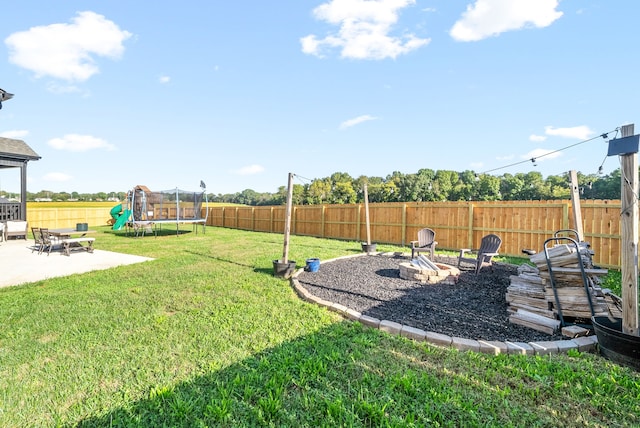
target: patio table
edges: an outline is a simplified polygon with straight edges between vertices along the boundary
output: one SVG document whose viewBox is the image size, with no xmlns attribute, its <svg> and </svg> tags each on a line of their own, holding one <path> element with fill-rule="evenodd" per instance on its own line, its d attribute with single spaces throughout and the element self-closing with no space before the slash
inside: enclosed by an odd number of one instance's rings
<svg viewBox="0 0 640 428">
<path fill-rule="evenodd" d="M 88 234 L 96 233 L 94 230 L 84 230 L 80 231 L 73 228 L 61 228 L 57 229 L 49 229 L 49 235 L 55 238 L 56 242 L 51 245 L 61 245 L 65 255 L 70 256 L 70 248 L 83 248 L 92 254 L 93 250 L 93 242 L 96 238 L 84 238 Z M 82 243 L 86 241 L 88 246 L 82 246 Z"/>
</svg>

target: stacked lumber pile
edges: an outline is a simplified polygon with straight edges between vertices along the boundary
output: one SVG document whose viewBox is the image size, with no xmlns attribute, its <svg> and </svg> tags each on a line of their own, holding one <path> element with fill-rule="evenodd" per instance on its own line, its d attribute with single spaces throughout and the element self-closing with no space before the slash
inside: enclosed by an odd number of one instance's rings
<svg viewBox="0 0 640 428">
<path fill-rule="evenodd" d="M 606 316 L 611 314 L 605 293 L 600 287 L 600 277 L 607 274 L 608 270 L 594 268 L 591 261 L 593 254 L 587 244 L 582 243 L 578 248 L 579 256 L 574 245 L 557 245 L 547 250 L 555 281 L 557 300 L 551 283 L 551 279 L 544 251 L 530 256 L 530 260 L 536 267 L 525 265 L 519 267 L 517 276 L 512 274 L 510 286 L 507 288 L 506 299 L 509 306 L 510 322 L 538 330 L 550 334 L 557 332 L 561 326 L 559 315 L 559 308 L 565 321 L 590 323 L 591 312 L 588 299 L 590 295 L 595 315 Z M 579 262 L 583 267 L 586 275 L 589 295 L 587 296 Z"/>
</svg>

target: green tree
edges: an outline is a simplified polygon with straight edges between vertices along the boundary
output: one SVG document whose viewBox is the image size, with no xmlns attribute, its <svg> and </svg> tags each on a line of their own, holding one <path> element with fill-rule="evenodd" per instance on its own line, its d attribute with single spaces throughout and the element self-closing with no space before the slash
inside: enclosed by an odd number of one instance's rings
<svg viewBox="0 0 640 428">
<path fill-rule="evenodd" d="M 458 201 L 473 200 L 477 197 L 475 189 L 476 184 L 476 174 L 472 171 L 467 170 L 461 173 L 457 182 L 454 186 L 450 194 L 449 200 L 454 201 Z"/>
<path fill-rule="evenodd" d="M 571 197 L 571 189 L 570 182 L 568 174 L 563 176 L 553 175 L 548 176 L 545 180 L 545 187 L 547 191 L 547 195 L 541 195 L 545 199 L 567 199 Z"/>
<path fill-rule="evenodd" d="M 525 185 L 525 181 L 524 174 L 518 173 L 514 175 L 507 173 L 502 176 L 500 187 L 500 190 L 503 200 L 517 200 L 521 199 L 521 195 Z"/>
<path fill-rule="evenodd" d="M 460 178 L 457 172 L 448 170 L 438 170 L 435 174 L 434 180 L 432 186 L 432 190 L 434 201 L 445 201 L 450 200 L 452 189 L 453 191 L 454 187 L 458 182 Z"/>
<path fill-rule="evenodd" d="M 489 201 L 494 201 L 502 199 L 501 195 L 500 186 L 500 178 L 498 177 L 486 174 L 481 174 L 476 181 L 475 189 L 476 195 L 476 200 Z"/>
<path fill-rule="evenodd" d="M 346 204 L 355 203 L 357 199 L 357 194 L 353 186 L 353 179 L 349 174 L 341 172 L 336 172 L 330 176 L 331 184 L 331 188 L 330 203 L 339 204 Z"/>
<path fill-rule="evenodd" d="M 328 203 L 329 199 L 331 195 L 331 184 L 330 180 L 326 179 L 317 179 L 312 181 L 307 190 L 305 204 L 319 204 Z"/>
</svg>

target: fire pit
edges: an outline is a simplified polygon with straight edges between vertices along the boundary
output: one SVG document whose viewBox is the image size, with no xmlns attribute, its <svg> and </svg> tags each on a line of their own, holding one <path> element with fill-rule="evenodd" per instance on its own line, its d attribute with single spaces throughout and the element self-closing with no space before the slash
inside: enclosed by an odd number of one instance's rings
<svg viewBox="0 0 640 428">
<path fill-rule="evenodd" d="M 399 265 L 400 278 L 404 279 L 417 281 L 423 284 L 446 284 L 453 285 L 457 283 L 460 272 L 460 270 L 455 267 L 446 264 L 430 262 L 428 266 L 413 264 L 415 263 L 406 262 Z"/>
</svg>

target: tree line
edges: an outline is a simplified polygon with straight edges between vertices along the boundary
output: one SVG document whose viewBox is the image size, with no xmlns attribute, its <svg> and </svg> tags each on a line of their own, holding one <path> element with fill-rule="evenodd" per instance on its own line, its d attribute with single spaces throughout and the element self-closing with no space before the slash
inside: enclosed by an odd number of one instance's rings
<svg viewBox="0 0 640 428">
<path fill-rule="evenodd" d="M 496 176 L 487 174 L 477 174 L 472 171 L 459 172 L 443 170 L 421 169 L 416 173 L 405 174 L 396 171 L 384 178 L 362 176 L 355 178 L 344 172 L 337 172 L 328 177 L 317 179 L 302 184 L 294 183 L 292 191 L 292 203 L 296 205 L 335 204 L 345 204 L 360 203 L 364 201 L 364 184 L 367 183 L 368 202 L 406 202 L 469 201 L 544 200 L 567 199 L 571 198 L 571 187 L 569 172 L 559 175 L 552 175 L 545 178 L 537 171 Z M 581 197 L 587 199 L 620 199 L 620 168 L 610 174 L 602 176 L 595 174 L 585 175 L 579 172 L 577 174 Z M 276 193 L 261 193 L 248 189 L 238 193 L 211 195 L 209 201 L 252 205 L 281 205 L 286 203 L 287 191 L 286 186 L 281 186 Z"/>
<path fill-rule="evenodd" d="M 496 176 L 487 174 L 478 174 L 472 171 L 457 172 L 448 170 L 421 169 L 417 172 L 406 174 L 396 171 L 385 177 L 369 176 L 351 177 L 348 173 L 335 172 L 331 176 L 293 185 L 292 203 L 297 205 L 332 204 L 345 204 L 360 203 L 364 201 L 364 184 L 367 183 L 369 202 L 416 202 L 461 201 L 553 200 L 570 198 L 571 186 L 568 172 L 561 175 L 551 175 L 545 178 L 537 171 Z M 585 199 L 620 199 L 620 180 L 621 172 L 619 168 L 607 175 L 577 173 L 581 197 Z M 249 205 L 282 205 L 286 203 L 287 187 L 281 185 L 275 193 L 259 192 L 249 189 L 230 194 L 208 194 L 208 201 Z M 56 201 L 122 201 L 126 199 L 127 192 L 70 193 L 42 190 L 35 193 L 27 192 L 27 201 L 51 200 Z M 3 193 L 4 198 L 19 198 L 19 193 Z"/>
</svg>

